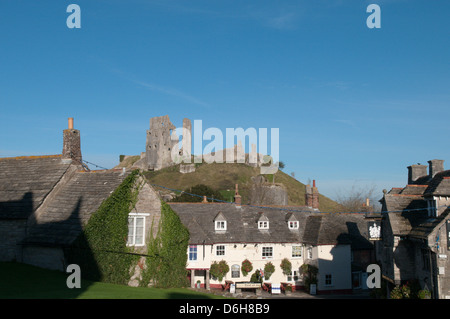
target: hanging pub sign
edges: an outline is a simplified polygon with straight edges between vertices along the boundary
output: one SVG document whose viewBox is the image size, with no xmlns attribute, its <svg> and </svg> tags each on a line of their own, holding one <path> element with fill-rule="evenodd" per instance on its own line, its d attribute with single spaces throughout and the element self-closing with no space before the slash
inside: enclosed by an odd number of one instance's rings
<svg viewBox="0 0 450 319">
<path fill-rule="evenodd" d="M 381 221 L 370 221 L 372 222 L 368 222 L 368 228 L 369 240 L 381 240 Z"/>
</svg>

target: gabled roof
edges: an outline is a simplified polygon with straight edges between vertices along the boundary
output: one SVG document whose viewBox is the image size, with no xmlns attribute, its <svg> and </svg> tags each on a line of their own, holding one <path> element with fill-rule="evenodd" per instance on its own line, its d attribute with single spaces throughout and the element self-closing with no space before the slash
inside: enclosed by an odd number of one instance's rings
<svg viewBox="0 0 450 319">
<path fill-rule="evenodd" d="M 428 184 L 428 188 L 425 190 L 424 195 L 427 196 L 450 196 L 450 170 L 446 170 L 438 173 L 432 178 Z"/>
<path fill-rule="evenodd" d="M 417 225 L 410 231 L 409 236 L 416 238 L 424 239 L 428 239 L 428 237 L 434 230 L 442 225 L 447 220 L 450 215 L 450 208 L 448 208 L 436 218 L 429 218 L 425 220 L 421 223 Z"/>
<path fill-rule="evenodd" d="M 47 156 L 32 156 L 8 158 L 0 158 L 0 219 L 13 218 L 26 219 L 40 206 L 46 197 L 66 172 L 70 165 L 70 161 L 63 160 L 60 155 L 51 155 Z"/>
<path fill-rule="evenodd" d="M 214 221 L 226 221 L 226 219 L 222 213 L 223 212 L 219 212 L 214 219 Z"/>
<path fill-rule="evenodd" d="M 79 171 L 55 194 L 54 198 L 36 218 L 36 223 L 29 228 L 28 235 L 22 243 L 29 245 L 34 244 L 56 246 L 63 246 L 68 245 L 75 240 L 91 216 L 99 207 L 120 184 L 128 174 L 123 174 L 122 170 L 106 170 L 104 171 L 93 171 L 89 172 Z"/>
<path fill-rule="evenodd" d="M 413 185 L 408 185 L 403 188 L 394 188 L 384 196 L 381 202 L 384 203 L 384 210 L 388 212 L 386 219 L 392 231 L 393 235 L 402 236 L 416 236 L 423 237 L 426 232 L 431 232 L 431 228 L 437 221 L 433 218 L 429 218 L 427 209 L 428 205 L 426 199 L 429 196 L 450 196 L 450 170 L 446 170 L 438 173 L 432 178 L 425 176 L 418 181 Z"/>
<path fill-rule="evenodd" d="M 179 216 L 184 225 L 190 230 L 190 244 L 243 243 L 301 243 L 315 245 L 326 245 L 351 244 L 354 249 L 372 249 L 372 243 L 368 241 L 367 226 L 367 221 L 364 214 L 319 213 L 299 207 L 299 211 L 289 211 L 267 208 L 247 206 L 243 205 L 238 209 L 234 204 L 222 203 L 168 203 Z M 214 231 L 213 221 L 219 210 L 227 221 L 227 231 L 220 233 Z M 257 222 L 262 216 L 270 222 L 270 228 L 263 232 L 259 231 Z M 299 221 L 299 228 L 294 231 L 289 229 L 287 223 L 288 218 Z"/>
<path fill-rule="evenodd" d="M 269 221 L 268 217 L 262 212 L 259 213 L 258 222 L 261 221 Z"/>
</svg>

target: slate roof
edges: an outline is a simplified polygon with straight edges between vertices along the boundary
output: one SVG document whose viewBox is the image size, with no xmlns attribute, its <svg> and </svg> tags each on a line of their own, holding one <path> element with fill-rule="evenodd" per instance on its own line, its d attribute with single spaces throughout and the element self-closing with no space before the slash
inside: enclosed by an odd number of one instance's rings
<svg viewBox="0 0 450 319">
<path fill-rule="evenodd" d="M 0 158 L 0 219 L 8 219 L 12 218 L 25 219 L 40 206 L 45 198 L 64 174 L 70 166 L 70 162 L 61 159 L 61 155 L 50 155 L 48 156 L 36 156 L 5 158 Z"/>
<path fill-rule="evenodd" d="M 268 208 L 262 208 L 242 205 L 239 209 L 234 204 L 224 203 L 168 203 L 179 216 L 184 225 L 190 230 L 190 244 L 243 243 L 302 243 L 314 245 L 321 245 L 352 244 L 353 249 L 370 249 L 374 247 L 368 240 L 367 220 L 363 214 L 317 213 L 306 207 L 291 208 L 300 211 L 290 211 Z M 227 231 L 216 232 L 214 228 L 214 218 L 220 212 L 227 221 Z M 259 230 L 257 223 L 262 213 L 269 221 L 269 230 Z M 286 221 L 293 217 L 299 221 L 299 228 L 295 230 L 289 229 Z"/>
<path fill-rule="evenodd" d="M 34 244 L 54 246 L 66 246 L 73 242 L 77 237 L 91 216 L 99 207 L 120 184 L 127 175 L 123 174 L 122 170 L 107 170 L 103 171 L 93 171 L 89 172 L 79 171 L 59 190 L 55 197 L 43 211 L 38 214 L 36 223 L 29 228 L 28 235 L 21 244 L 29 245 Z"/>
<path fill-rule="evenodd" d="M 438 173 L 433 177 L 428 184 L 428 186 L 424 193 L 425 196 L 429 196 L 433 195 L 438 196 L 450 196 L 450 170 L 446 170 Z"/>
<path fill-rule="evenodd" d="M 431 233 L 431 227 L 437 223 L 441 215 L 436 220 L 428 217 L 427 202 L 425 199 L 428 196 L 450 196 L 450 169 L 437 173 L 431 180 L 428 175 L 420 179 L 420 184 L 408 185 L 403 188 L 394 188 L 386 194 L 381 201 L 384 205 L 384 210 L 390 213 L 385 215 L 394 235 L 401 236 L 411 236 L 423 238 L 426 232 Z"/>
<path fill-rule="evenodd" d="M 436 227 L 440 227 L 446 220 L 447 218 L 450 214 L 450 208 L 448 208 L 436 218 L 429 218 L 425 219 L 422 223 L 420 223 L 417 225 L 410 231 L 409 236 L 416 237 L 414 238 L 428 239 L 428 237 L 433 231 Z"/>
</svg>

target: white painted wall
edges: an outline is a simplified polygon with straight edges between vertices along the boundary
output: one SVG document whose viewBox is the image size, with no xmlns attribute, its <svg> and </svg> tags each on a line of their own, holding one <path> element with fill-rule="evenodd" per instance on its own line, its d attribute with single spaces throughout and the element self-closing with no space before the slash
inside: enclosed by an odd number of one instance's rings
<svg viewBox="0 0 450 319">
<path fill-rule="evenodd" d="M 306 254 L 306 247 L 302 244 L 294 244 L 290 243 L 286 244 L 261 243 L 255 244 L 242 244 L 225 244 L 205 245 L 204 250 L 202 245 L 197 245 L 197 261 L 188 261 L 187 269 L 209 269 L 211 265 L 214 261 L 220 262 L 221 260 L 225 260 L 230 268 L 230 272 L 225 277 L 222 282 L 229 280 L 236 282 L 243 281 L 249 281 L 256 269 L 264 269 L 265 264 L 270 261 L 275 265 L 275 271 L 268 281 L 274 283 L 287 282 L 288 277 L 284 275 L 280 266 L 282 259 L 287 258 L 291 261 L 293 270 L 297 270 L 300 275 L 299 267 L 305 262 Z M 232 278 L 231 269 L 232 265 L 237 264 L 240 268 L 245 258 L 253 263 L 253 270 L 248 275 L 244 277 L 241 271 L 239 278 Z M 266 258 L 262 256 L 263 247 L 272 247 L 273 254 L 273 258 Z M 301 246 L 301 257 L 292 257 L 292 246 Z M 217 256 L 217 246 L 225 246 L 225 256 Z M 220 284 L 217 280 L 211 279 L 210 284 Z M 200 276 L 194 280 L 199 280 L 204 284 L 204 278 Z M 295 284 L 294 280 L 289 282 Z"/>
<path fill-rule="evenodd" d="M 351 249 L 350 245 L 322 245 L 317 247 L 317 254 L 319 270 L 318 287 L 319 290 L 331 290 L 352 289 L 351 276 Z M 330 285 L 326 285 L 326 275 L 331 275 L 332 280 Z"/>
</svg>

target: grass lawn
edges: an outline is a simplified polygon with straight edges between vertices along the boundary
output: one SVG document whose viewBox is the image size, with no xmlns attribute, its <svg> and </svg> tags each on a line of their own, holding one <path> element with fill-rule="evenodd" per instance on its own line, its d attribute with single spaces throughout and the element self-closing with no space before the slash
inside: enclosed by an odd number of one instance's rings
<svg viewBox="0 0 450 319">
<path fill-rule="evenodd" d="M 52 271 L 24 264 L 9 262 L 0 263 L 0 299 L 77 299 L 199 299 L 222 298 L 212 294 L 195 292 L 191 290 L 182 288 L 166 289 L 134 287 L 82 280 L 81 288 L 77 288 L 69 289 L 66 285 L 67 278 L 70 274 L 57 271 Z"/>
</svg>

